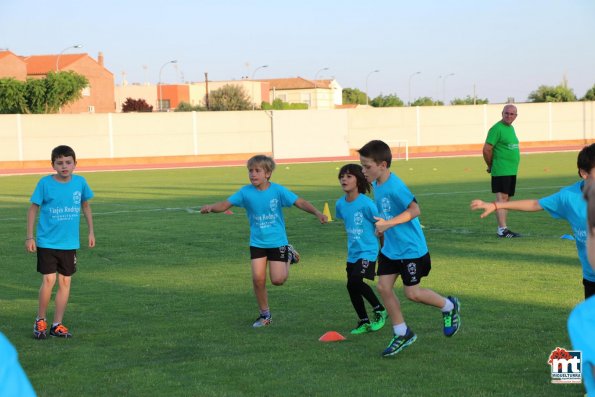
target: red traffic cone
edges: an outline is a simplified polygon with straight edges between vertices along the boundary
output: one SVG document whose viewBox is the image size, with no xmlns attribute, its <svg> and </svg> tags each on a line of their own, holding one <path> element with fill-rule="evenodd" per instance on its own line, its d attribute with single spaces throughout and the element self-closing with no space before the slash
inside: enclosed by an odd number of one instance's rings
<svg viewBox="0 0 595 397">
<path fill-rule="evenodd" d="M 319 338 L 319 341 L 324 342 L 334 342 L 346 340 L 344 336 L 339 333 L 335 331 L 328 331 Z"/>
<path fill-rule="evenodd" d="M 231 215 L 234 213 L 230 210 L 227 210 L 223 213 L 227 215 Z"/>
</svg>

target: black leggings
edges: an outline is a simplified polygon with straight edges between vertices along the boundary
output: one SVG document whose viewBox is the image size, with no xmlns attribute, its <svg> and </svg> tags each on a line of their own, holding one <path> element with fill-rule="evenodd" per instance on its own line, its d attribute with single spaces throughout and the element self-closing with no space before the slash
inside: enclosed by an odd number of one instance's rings
<svg viewBox="0 0 595 397">
<path fill-rule="evenodd" d="M 347 282 L 347 288 L 353 306 L 360 320 L 369 319 L 365 307 L 363 297 L 367 300 L 372 307 L 378 307 L 382 305 L 373 290 L 369 285 L 365 283 L 362 276 L 349 276 Z"/>
</svg>

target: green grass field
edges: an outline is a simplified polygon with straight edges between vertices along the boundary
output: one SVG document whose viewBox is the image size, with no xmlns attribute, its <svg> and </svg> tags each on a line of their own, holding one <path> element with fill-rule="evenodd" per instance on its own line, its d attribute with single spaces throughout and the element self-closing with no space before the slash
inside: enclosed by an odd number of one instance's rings
<svg viewBox="0 0 595 397">
<path fill-rule="evenodd" d="M 39 396 L 498 396 L 583 396 L 583 385 L 551 385 L 548 356 L 557 346 L 571 348 L 565 326 L 570 310 L 583 299 L 580 265 L 573 242 L 559 237 L 572 232 L 565 222 L 551 219 L 546 213 L 509 213 L 509 227 L 525 235 L 521 239 L 503 240 L 495 238 L 495 218 L 482 219 L 468 208 L 472 198 L 494 199 L 481 157 L 422 159 L 396 162 L 392 168 L 417 196 L 433 263 L 432 274 L 421 284 L 445 295 L 457 295 L 462 303 L 462 329 L 452 339 L 442 336 L 441 314 L 436 309 L 405 301 L 400 284 L 397 290 L 408 325 L 418 334 L 418 341 L 393 359 L 379 356 L 391 338 L 390 325 L 373 334 L 350 336 L 349 331 L 357 321 L 345 287 L 346 240 L 343 225 L 337 221 L 322 226 L 314 217 L 295 208 L 285 210 L 289 238 L 302 255 L 301 263 L 293 268 L 286 286 L 268 288 L 274 324 L 266 329 L 250 328 L 258 313 L 251 287 L 248 247 L 248 226 L 244 209 L 233 208 L 234 215 L 195 213 L 201 205 L 224 199 L 248 181 L 245 167 L 84 173 L 96 195 L 92 202 L 98 247 L 79 249 L 79 271 L 73 278 L 70 300 L 64 321 L 75 337 L 69 340 L 52 338 L 41 342 L 31 338 L 41 276 L 36 273 L 35 256 L 24 251 L 25 221 L 29 198 L 40 175 L 0 177 L 0 329 L 18 349 L 21 362 Z M 523 155 L 516 198 L 540 198 L 576 181 L 576 153 Z M 342 193 L 337 181 L 338 163 L 279 165 L 272 178 L 321 208 L 328 202 L 334 217 L 334 202 Z M 337 343 L 321 343 L 317 339 L 328 330 L 340 331 L 348 340 Z M 86 228 L 83 220 L 80 233 L 85 242 Z M 53 316 L 53 302 L 47 316 Z"/>
</svg>

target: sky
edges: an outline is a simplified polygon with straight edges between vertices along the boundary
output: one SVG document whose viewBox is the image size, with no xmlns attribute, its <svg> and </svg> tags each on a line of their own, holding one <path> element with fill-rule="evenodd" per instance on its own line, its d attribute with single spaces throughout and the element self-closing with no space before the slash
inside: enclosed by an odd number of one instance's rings
<svg viewBox="0 0 595 397">
<path fill-rule="evenodd" d="M 203 81 L 207 72 L 210 81 L 235 80 L 253 76 L 257 79 L 296 77 L 326 79 L 334 78 L 344 88 L 358 88 L 372 98 L 378 95 L 396 95 L 406 102 L 424 96 L 446 101 L 475 95 L 492 103 L 504 103 L 509 97 L 521 103 L 541 85 L 555 86 L 565 81 L 580 99 L 595 83 L 595 0 L 303 0 L 299 1 L 277 0 L 106 0 L 96 1 L 66 0 L 0 0 L 0 49 L 8 49 L 19 56 L 85 52 L 95 59 L 100 51 L 104 54 L 106 68 L 113 73 L 116 83 L 171 83 Z M 78 44 L 83 45 L 80 49 L 68 48 Z"/>
</svg>

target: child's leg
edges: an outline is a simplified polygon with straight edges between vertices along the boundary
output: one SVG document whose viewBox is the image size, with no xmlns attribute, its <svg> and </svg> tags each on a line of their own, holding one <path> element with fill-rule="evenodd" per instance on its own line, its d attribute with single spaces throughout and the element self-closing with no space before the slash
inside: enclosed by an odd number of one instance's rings
<svg viewBox="0 0 595 397">
<path fill-rule="evenodd" d="M 260 310 L 269 310 L 267 293 L 266 286 L 266 272 L 267 260 L 266 256 L 261 258 L 256 258 L 251 260 L 252 278 L 253 284 L 253 288 L 257 301 Z"/>
<path fill-rule="evenodd" d="M 44 274 L 42 279 L 42 283 L 39 292 L 39 304 L 37 316 L 39 318 L 45 318 L 46 314 L 47 308 L 51 299 L 52 291 L 55 284 L 56 278 L 56 272 L 51 274 Z"/>
<path fill-rule="evenodd" d="M 393 288 L 399 274 L 389 274 L 385 275 L 379 275 L 377 287 L 384 303 L 384 305 L 391 319 L 393 325 L 398 325 L 405 322 L 401 309 L 399 300 L 395 294 Z"/>
<path fill-rule="evenodd" d="M 369 287 L 369 286 L 363 282 L 363 277 L 350 275 L 348 278 L 346 286 L 350 297 L 351 302 L 357 314 L 359 319 L 365 321 L 369 321 L 363 298 L 363 292 L 364 286 Z"/>
<path fill-rule="evenodd" d="M 269 265 L 270 279 L 272 284 L 278 286 L 283 285 L 287 279 L 289 274 L 289 269 L 290 265 L 289 262 L 275 261 L 269 261 Z"/>
<path fill-rule="evenodd" d="M 55 311 L 53 323 L 61 323 L 65 312 L 69 297 L 71 281 L 71 276 L 65 276 L 61 274 L 58 274 L 58 281 L 59 287 L 55 299 L 56 311 Z"/>
<path fill-rule="evenodd" d="M 405 285 L 404 288 L 405 295 L 409 300 L 420 303 L 433 306 L 442 309 L 447 302 L 446 298 L 443 297 L 431 289 L 421 288 L 419 284 L 414 285 L 410 286 Z"/>
</svg>

